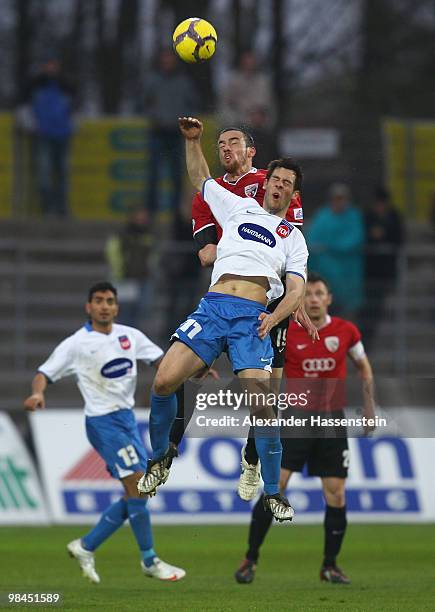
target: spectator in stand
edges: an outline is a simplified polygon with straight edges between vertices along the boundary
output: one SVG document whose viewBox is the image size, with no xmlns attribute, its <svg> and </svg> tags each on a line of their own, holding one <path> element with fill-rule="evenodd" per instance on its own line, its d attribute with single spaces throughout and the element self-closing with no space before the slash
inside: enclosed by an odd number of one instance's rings
<svg viewBox="0 0 435 612">
<path fill-rule="evenodd" d="M 73 89 L 62 73 L 60 61 L 57 57 L 51 56 L 42 63 L 37 74 L 30 83 L 25 98 L 31 110 L 35 139 L 35 145 L 37 184 L 39 189 L 41 208 L 44 215 L 64 217 L 68 215 L 68 197 L 69 155 L 71 139 L 73 132 Z"/>
<path fill-rule="evenodd" d="M 270 74 L 258 68 L 256 56 L 252 51 L 246 51 L 241 55 L 238 69 L 234 71 L 223 89 L 220 105 L 221 120 L 223 124 L 232 125 L 242 125 L 247 123 L 252 113 L 256 113 L 260 109 L 267 109 L 262 127 L 271 130 L 275 122 L 275 108 L 272 84 Z"/>
<path fill-rule="evenodd" d="M 149 155 L 146 174 L 147 178 L 146 183 L 145 206 L 148 211 L 153 214 L 159 206 L 158 187 L 165 171 L 169 173 L 171 186 L 171 196 L 169 206 L 171 213 L 178 213 L 182 191 L 182 180 L 184 172 L 184 144 L 178 126 L 178 117 L 198 113 L 198 96 L 192 80 L 183 72 L 178 59 L 172 50 L 166 49 L 161 51 L 158 60 L 158 70 L 148 75 L 145 81 L 145 113 L 150 122 L 149 135 Z"/>
<path fill-rule="evenodd" d="M 364 268 L 363 264 L 364 226 L 363 217 L 361 211 L 351 203 L 351 193 L 349 188 L 346 184 L 336 183 L 329 188 L 329 201 L 315 213 L 307 230 L 307 241 L 310 252 L 309 264 L 310 270 L 328 278 L 335 303 L 334 313 L 340 316 L 354 320 L 363 302 L 363 292 Z"/>
<path fill-rule="evenodd" d="M 150 256 L 152 245 L 152 237 L 149 226 L 147 210 L 140 209 L 131 212 L 124 227 L 119 234 L 109 237 L 106 246 L 106 258 L 109 264 L 113 280 L 117 282 L 118 296 L 121 307 L 119 319 L 123 324 L 139 328 L 142 319 L 146 314 L 151 292 L 150 266 Z"/>
<path fill-rule="evenodd" d="M 366 251 L 365 270 L 367 293 L 367 311 L 371 324 L 365 331 L 366 344 L 370 344 L 375 330 L 375 324 L 382 313 L 386 296 L 394 288 L 397 278 L 397 256 L 404 239 L 404 230 L 401 216 L 392 204 L 389 192 L 381 186 L 375 190 L 373 202 L 365 215 Z"/>
</svg>

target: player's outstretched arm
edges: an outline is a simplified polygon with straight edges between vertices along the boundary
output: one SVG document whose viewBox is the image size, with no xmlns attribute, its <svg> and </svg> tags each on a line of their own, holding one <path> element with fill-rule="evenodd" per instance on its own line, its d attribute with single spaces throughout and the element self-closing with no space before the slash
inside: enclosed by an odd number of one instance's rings
<svg viewBox="0 0 435 612">
<path fill-rule="evenodd" d="M 38 408 L 43 409 L 45 408 L 45 401 L 44 392 L 47 386 L 47 379 L 43 374 L 38 372 L 33 379 L 32 384 L 32 394 L 24 400 L 24 405 L 25 409 L 29 411 L 34 411 Z"/>
<path fill-rule="evenodd" d="M 210 177 L 210 172 L 201 147 L 201 137 L 203 130 L 203 125 L 201 121 L 192 117 L 181 117 L 179 121 L 180 130 L 185 139 L 186 145 L 186 164 L 190 180 L 195 188 L 201 191 L 204 181 Z"/>
</svg>

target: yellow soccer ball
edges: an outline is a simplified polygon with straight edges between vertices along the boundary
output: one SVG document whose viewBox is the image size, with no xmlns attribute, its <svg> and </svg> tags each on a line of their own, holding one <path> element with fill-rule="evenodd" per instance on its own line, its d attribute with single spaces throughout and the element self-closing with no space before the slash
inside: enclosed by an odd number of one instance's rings
<svg viewBox="0 0 435 612">
<path fill-rule="evenodd" d="M 217 33 L 213 26 L 205 20 L 200 18 L 188 18 L 180 23 L 173 32 L 173 47 L 175 52 L 184 62 L 191 63 L 199 63 L 209 60 L 215 52 L 217 40 Z"/>
</svg>

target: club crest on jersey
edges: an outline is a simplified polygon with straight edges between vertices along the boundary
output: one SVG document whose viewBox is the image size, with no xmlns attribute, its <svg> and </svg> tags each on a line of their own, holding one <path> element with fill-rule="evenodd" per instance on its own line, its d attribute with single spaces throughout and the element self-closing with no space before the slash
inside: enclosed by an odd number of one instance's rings
<svg viewBox="0 0 435 612">
<path fill-rule="evenodd" d="M 338 350 L 340 342 L 338 337 L 336 336 L 325 337 L 324 341 L 326 348 L 331 352 L 335 352 Z"/>
<path fill-rule="evenodd" d="M 118 338 L 122 349 L 127 350 L 131 347 L 131 344 L 129 339 L 128 336 L 124 335 L 119 337 Z"/>
<path fill-rule="evenodd" d="M 289 222 L 284 219 L 280 222 L 280 223 L 276 229 L 276 233 L 282 238 L 287 238 L 291 232 L 294 228 L 293 227 Z"/>
<path fill-rule="evenodd" d="M 256 224 L 248 223 L 242 223 L 238 228 L 238 232 L 241 237 L 246 240 L 256 241 L 272 248 L 276 246 L 276 240 L 272 233 L 267 229 Z"/>
<path fill-rule="evenodd" d="M 257 193 L 259 185 L 257 183 L 249 185 L 248 185 L 244 187 L 245 196 L 248 197 L 254 198 Z"/>
<path fill-rule="evenodd" d="M 294 212 L 294 216 L 295 220 L 303 220 L 303 209 L 301 208 L 297 208 L 292 212 Z"/>
</svg>

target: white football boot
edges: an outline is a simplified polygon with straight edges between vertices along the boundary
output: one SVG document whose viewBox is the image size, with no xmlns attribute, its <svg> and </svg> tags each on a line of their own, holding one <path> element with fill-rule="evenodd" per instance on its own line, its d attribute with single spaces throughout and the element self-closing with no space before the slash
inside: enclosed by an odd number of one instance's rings
<svg viewBox="0 0 435 612">
<path fill-rule="evenodd" d="M 260 459 L 256 465 L 249 465 L 245 458 L 245 450 L 246 446 L 243 446 L 241 454 L 241 465 L 242 471 L 239 479 L 238 490 L 238 494 L 241 499 L 245 501 L 250 501 L 254 499 L 260 486 L 260 474 L 261 466 Z"/>
<path fill-rule="evenodd" d="M 149 459 L 147 463 L 147 470 L 139 480 L 137 483 L 137 489 L 139 493 L 144 494 L 155 495 L 157 487 L 165 483 L 168 479 L 173 459 L 179 455 L 176 446 L 170 445 L 163 457 L 157 460 L 153 460 Z"/>
<path fill-rule="evenodd" d="M 142 570 L 145 575 L 149 577 L 153 577 L 165 581 L 177 581 L 183 578 L 186 574 L 185 570 L 169 564 L 155 557 L 154 562 L 151 566 L 146 566 L 142 560 L 141 564 Z"/>
<path fill-rule="evenodd" d="M 67 546 L 68 555 L 77 560 L 82 571 L 83 576 L 93 583 L 96 584 L 100 583 L 100 578 L 95 569 L 95 560 L 93 552 L 87 550 L 82 547 L 80 538 L 70 542 Z"/>
</svg>

